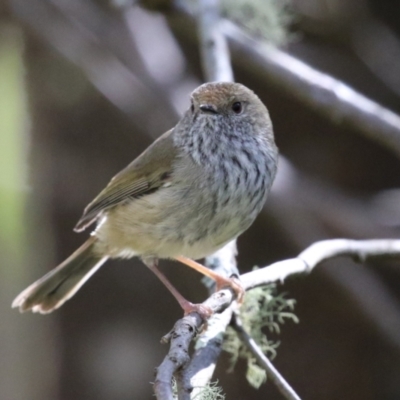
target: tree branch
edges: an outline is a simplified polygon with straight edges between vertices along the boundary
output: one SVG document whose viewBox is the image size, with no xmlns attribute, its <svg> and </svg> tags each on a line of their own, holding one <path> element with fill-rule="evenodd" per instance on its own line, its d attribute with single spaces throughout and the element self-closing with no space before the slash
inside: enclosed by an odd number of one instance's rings
<svg viewBox="0 0 400 400">
<path fill-rule="evenodd" d="M 231 320 L 233 310 L 237 305 L 233 303 L 221 313 L 215 313 L 207 322 L 207 328 L 196 341 L 195 350 L 190 363 L 181 373 L 184 382 L 189 382 L 193 390 L 192 397 L 194 397 L 211 379 L 215 369 L 217 361 L 222 350 L 222 344 L 226 329 Z M 237 252 L 236 245 L 236 241 L 232 241 L 215 253 L 206 259 L 206 265 L 215 271 L 225 276 L 240 275 L 236 263 L 236 256 Z M 215 282 L 211 282 L 209 278 L 203 280 L 209 288 L 211 294 L 215 289 Z"/>
<path fill-rule="evenodd" d="M 400 256 L 400 240 L 390 239 L 367 240 L 361 241 L 345 239 L 335 239 L 316 242 L 300 253 L 298 257 L 274 263 L 269 266 L 244 274 L 240 278 L 246 290 L 276 282 L 282 282 L 290 276 L 311 272 L 318 264 L 328 259 L 341 256 L 350 256 L 364 262 L 371 258 L 387 256 Z M 177 322 L 171 332 L 165 336 L 163 342 L 170 342 L 170 352 L 159 368 L 155 387 L 157 398 L 164 400 L 170 397 L 160 397 L 168 391 L 164 390 L 167 384 L 171 385 L 172 376 L 177 371 L 187 366 L 189 346 L 191 341 L 204 323 L 201 317 L 196 313 L 192 313 Z M 228 308 L 234 299 L 234 293 L 229 289 L 224 289 L 214 294 L 203 303 L 212 309 L 215 313 L 220 312 Z M 186 395 L 192 391 L 192 387 L 186 386 L 185 391 Z"/>
<path fill-rule="evenodd" d="M 300 253 L 298 257 L 274 263 L 269 266 L 241 275 L 241 279 L 246 290 L 274 282 L 282 282 L 288 277 L 293 275 L 311 272 L 316 266 L 325 260 L 341 256 L 350 256 L 364 262 L 371 258 L 386 256 L 400 256 L 400 240 L 390 239 L 360 240 L 362 241 L 346 239 L 335 239 L 316 242 Z"/>
<path fill-rule="evenodd" d="M 313 179 L 306 174 L 295 169 L 286 162 L 280 165 L 278 176 L 274 184 L 274 189 L 261 218 L 265 218 L 267 213 L 279 221 L 281 232 L 294 249 L 304 249 L 308 244 L 316 241 L 320 238 L 329 238 L 333 232 L 340 237 L 350 237 L 355 239 L 396 237 L 398 232 L 395 227 L 390 227 L 380 224 L 372 210 L 371 205 L 342 192 L 333 185 Z M 379 271 L 369 268 L 361 268 L 349 259 L 342 258 L 330 263 L 329 268 L 324 268 L 322 274 L 327 278 L 347 292 L 353 300 L 353 305 L 359 314 L 368 321 L 371 327 L 398 351 L 400 350 L 400 339 L 398 333 L 400 329 L 400 304 L 394 293 L 385 284 L 380 277 Z M 398 270 L 395 262 L 387 262 L 384 267 Z M 263 231 L 267 232 L 266 226 Z"/>
<path fill-rule="evenodd" d="M 400 156 L 400 116 L 356 91 L 341 81 L 319 71 L 281 50 L 258 41 L 245 34 L 241 29 L 229 21 L 225 20 L 222 25 L 222 29 L 229 41 L 232 51 L 232 56 L 235 62 L 247 65 L 251 64 L 258 69 L 262 69 L 266 79 L 309 107 L 329 118 L 336 124 L 347 125 L 391 150 Z"/>
<path fill-rule="evenodd" d="M 284 397 L 289 400 L 301 400 L 298 395 L 265 355 L 252 337 L 246 332 L 240 319 L 238 315 L 235 315 L 234 318 L 233 327 L 236 331 L 241 339 L 247 346 L 256 359 L 259 364 L 267 373 L 268 378 L 270 378 Z"/>
<path fill-rule="evenodd" d="M 193 312 L 176 322 L 172 330 L 162 338 L 162 343 L 170 343 L 170 348 L 169 352 L 157 370 L 157 375 L 154 384 L 154 388 L 155 394 L 158 400 L 168 400 L 172 399 L 172 379 L 175 373 L 186 367 L 189 361 L 189 346 L 191 342 L 205 322 L 198 313 Z M 229 289 L 225 289 L 215 293 L 202 304 L 208 307 L 215 313 L 220 313 L 230 306 L 234 298 L 233 292 Z M 193 389 L 185 379 L 181 384 L 187 384 L 178 389 L 178 399 L 187 399 Z"/>
<path fill-rule="evenodd" d="M 336 124 L 346 124 L 358 132 L 383 145 L 400 156 L 400 117 L 395 113 L 362 95 L 339 80 L 320 72 L 286 52 L 262 43 L 245 34 L 239 27 L 227 20 L 223 20 L 220 28 L 223 34 L 229 41 L 233 60 L 238 66 L 244 64 L 246 68 L 262 74 L 263 81 L 275 85 L 317 112 L 324 115 Z M 47 3 L 34 0 L 34 4 L 24 2 L 20 0 L 13 0 L 10 5 L 17 16 L 28 23 L 37 33 L 70 60 L 80 66 L 97 89 L 119 108 L 133 116 L 136 122 L 140 115 L 135 107 L 146 98 L 150 98 L 154 104 L 161 103 L 158 107 L 165 109 L 166 105 L 156 97 L 140 82 L 131 74 L 130 61 L 125 63 L 119 59 L 99 50 L 97 43 L 89 43 L 89 36 L 85 37 L 82 29 L 70 30 L 65 20 L 55 15 L 55 11 L 50 9 Z M 189 15 L 187 7 L 182 2 L 174 8 Z M 59 33 L 60 25 L 63 33 L 69 35 L 69 40 L 63 40 Z M 163 116 L 166 121 L 175 113 L 170 111 Z M 207 80 L 226 80 L 226 77 L 217 78 L 207 77 Z M 159 0 L 159 6 L 168 1 Z M 150 0 L 141 1 L 145 6 Z M 99 55 L 93 60 L 93 54 Z M 110 85 L 110 81 L 118 84 Z M 44 18 L 47 24 L 42 24 Z"/>
<path fill-rule="evenodd" d="M 230 62 L 230 58 L 228 46 L 225 38 L 221 31 L 220 25 L 219 0 L 199 0 L 198 23 L 198 29 L 200 44 L 202 64 L 204 75 L 207 81 L 234 81 L 233 74 Z"/>
<path fill-rule="evenodd" d="M 231 56 L 234 64 L 243 66 L 247 70 L 251 70 L 266 82 L 277 87 L 315 111 L 325 116 L 335 124 L 347 125 L 359 133 L 379 143 L 400 157 L 400 116 L 358 92 L 338 79 L 317 70 L 284 51 L 255 39 L 246 34 L 243 30 L 229 20 L 221 20 L 221 30 L 230 44 Z M 175 10 L 192 18 L 192 12 L 185 3 L 175 0 Z M 142 0 L 143 4 L 147 0 Z"/>
</svg>

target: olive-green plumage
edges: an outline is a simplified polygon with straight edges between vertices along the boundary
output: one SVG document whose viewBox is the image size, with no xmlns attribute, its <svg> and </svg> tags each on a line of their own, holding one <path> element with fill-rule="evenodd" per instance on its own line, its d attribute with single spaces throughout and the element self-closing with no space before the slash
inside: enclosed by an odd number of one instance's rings
<svg viewBox="0 0 400 400">
<path fill-rule="evenodd" d="M 173 164 L 177 154 L 177 150 L 173 143 L 172 136 L 172 129 L 157 139 L 153 144 L 136 159 L 124 169 L 115 176 L 106 187 L 85 209 L 81 218 L 78 222 L 74 230 L 80 232 L 96 220 L 100 213 L 125 201 L 131 198 L 139 197 L 157 189 L 167 182 L 172 169 Z M 159 168 L 154 168 L 155 162 Z"/>
<path fill-rule="evenodd" d="M 276 173 L 277 155 L 270 118 L 266 107 L 254 93 L 242 85 L 234 83 L 207 83 L 193 91 L 191 107 L 174 128 L 164 134 L 136 159 L 112 179 L 106 187 L 86 208 L 74 230 L 81 231 L 96 221 L 96 227 L 88 241 L 61 265 L 27 288 L 14 300 L 13 307 L 19 307 L 21 311 L 31 310 L 46 313 L 56 309 L 74 294 L 108 257 L 128 257 L 138 256 L 163 280 L 186 311 L 193 309 L 171 286 L 156 268 L 156 260 L 160 258 L 179 258 L 182 263 L 184 258 L 198 259 L 211 254 L 239 235 L 249 227 L 262 208 Z"/>
</svg>

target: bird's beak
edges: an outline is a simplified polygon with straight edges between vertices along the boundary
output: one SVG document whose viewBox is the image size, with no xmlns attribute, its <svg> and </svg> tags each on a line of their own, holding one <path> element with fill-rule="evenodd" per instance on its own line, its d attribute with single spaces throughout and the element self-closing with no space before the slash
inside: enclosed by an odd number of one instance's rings
<svg viewBox="0 0 400 400">
<path fill-rule="evenodd" d="M 217 110 L 216 109 L 213 105 L 203 104 L 199 107 L 201 111 L 208 113 L 214 114 L 218 114 Z"/>
</svg>

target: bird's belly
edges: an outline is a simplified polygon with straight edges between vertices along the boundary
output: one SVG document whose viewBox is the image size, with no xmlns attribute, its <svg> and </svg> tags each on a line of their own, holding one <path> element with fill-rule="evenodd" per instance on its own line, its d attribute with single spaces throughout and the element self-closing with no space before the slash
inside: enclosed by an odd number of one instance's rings
<svg viewBox="0 0 400 400">
<path fill-rule="evenodd" d="M 99 240 L 98 251 L 112 257 L 153 256 L 159 258 L 172 258 L 182 255 L 190 258 L 197 259 L 210 255 L 248 228 L 259 211 L 251 210 L 242 205 L 232 205 L 216 210 L 210 205 L 210 196 L 200 199 L 189 196 L 170 199 L 164 193 L 162 197 L 162 204 L 157 192 L 109 211 L 99 225 L 95 233 Z"/>
</svg>

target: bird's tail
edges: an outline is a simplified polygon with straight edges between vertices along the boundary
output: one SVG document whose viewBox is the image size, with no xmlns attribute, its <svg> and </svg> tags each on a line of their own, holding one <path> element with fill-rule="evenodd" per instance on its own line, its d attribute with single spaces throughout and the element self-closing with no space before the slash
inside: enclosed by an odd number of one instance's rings
<svg viewBox="0 0 400 400">
<path fill-rule="evenodd" d="M 108 258 L 95 255 L 94 248 L 96 237 L 92 236 L 66 260 L 54 269 L 32 284 L 17 296 L 12 304 L 13 309 L 18 307 L 21 312 L 30 310 L 44 314 L 49 313 L 61 306 L 66 301 L 74 295 L 80 288 L 101 266 Z"/>
</svg>

